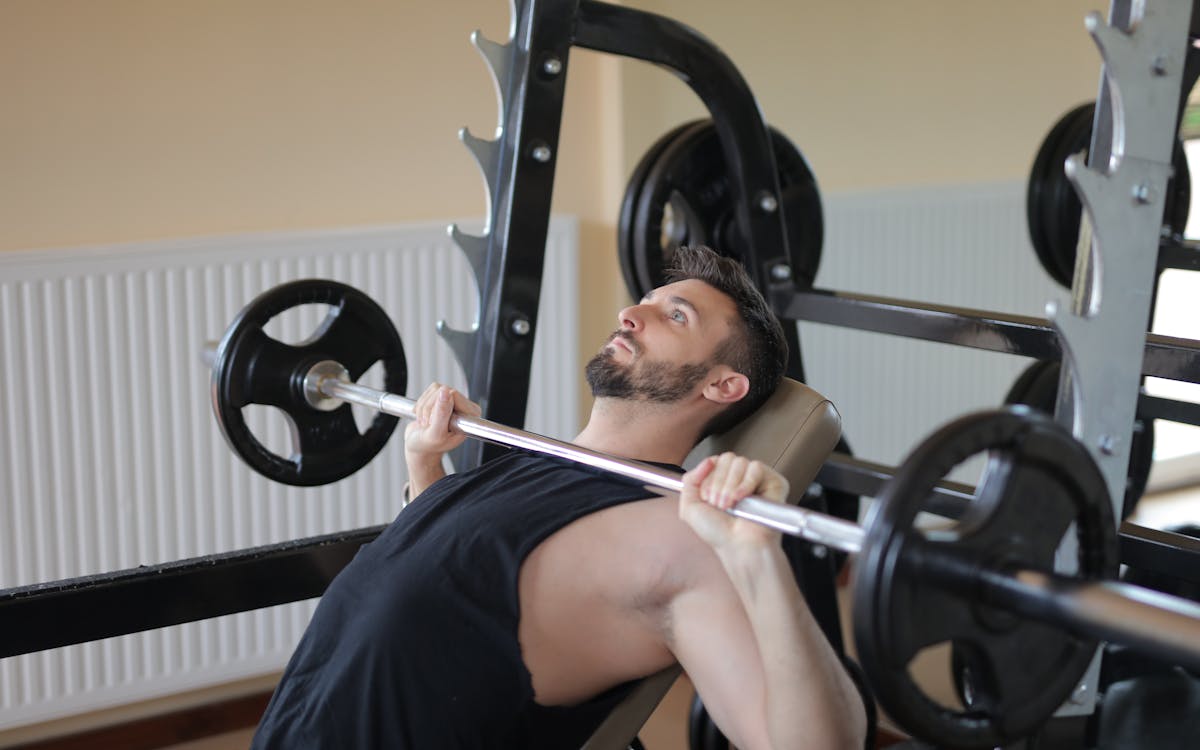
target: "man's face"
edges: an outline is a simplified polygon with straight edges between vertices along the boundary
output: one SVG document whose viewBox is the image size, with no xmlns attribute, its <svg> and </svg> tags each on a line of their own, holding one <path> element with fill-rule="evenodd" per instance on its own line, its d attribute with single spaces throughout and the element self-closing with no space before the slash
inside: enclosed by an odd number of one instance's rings
<svg viewBox="0 0 1200 750">
<path fill-rule="evenodd" d="M 696 280 L 684 280 L 653 290 L 636 305 L 621 310 L 618 316 L 620 326 L 587 365 L 586 376 L 594 396 L 668 403 L 679 401 L 698 386 L 716 363 L 712 358 L 716 348 L 731 332 L 736 309 L 731 299 L 706 283 Z"/>
</svg>

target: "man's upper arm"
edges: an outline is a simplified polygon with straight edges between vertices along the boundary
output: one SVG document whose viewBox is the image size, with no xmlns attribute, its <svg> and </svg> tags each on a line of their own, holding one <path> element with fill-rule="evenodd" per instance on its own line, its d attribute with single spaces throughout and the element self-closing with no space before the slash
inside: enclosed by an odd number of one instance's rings
<svg viewBox="0 0 1200 750">
<path fill-rule="evenodd" d="M 761 657 L 751 626 L 737 593 L 714 555 L 709 554 L 692 572 L 695 583 L 676 595 L 671 602 L 667 637 L 670 648 L 695 686 L 710 716 L 732 743 L 743 750 L 769 747 L 766 719 L 766 699 Z"/>
</svg>

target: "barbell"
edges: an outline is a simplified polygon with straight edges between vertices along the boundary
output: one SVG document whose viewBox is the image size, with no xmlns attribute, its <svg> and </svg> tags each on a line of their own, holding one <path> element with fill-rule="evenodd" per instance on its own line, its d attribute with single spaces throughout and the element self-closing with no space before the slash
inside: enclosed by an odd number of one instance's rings
<svg viewBox="0 0 1200 750">
<path fill-rule="evenodd" d="M 854 578 L 854 634 L 860 660 L 884 708 L 915 735 L 954 747 L 993 747 L 1027 735 L 1050 716 L 1071 694 L 1103 639 L 1123 643 L 1170 662 L 1200 670 L 1200 604 L 1114 581 L 1118 561 L 1115 528 L 1104 479 L 1085 448 L 1052 419 L 1025 407 L 1018 406 L 963 416 L 935 432 L 911 453 L 880 493 L 864 526 L 813 510 L 747 496 L 729 513 L 833 549 L 859 555 Z M 298 485 L 322 484 L 347 476 L 371 460 L 393 431 L 397 417 L 415 416 L 415 400 L 354 382 L 374 363 L 383 362 L 386 387 L 402 391 L 407 377 L 402 342 L 387 316 L 367 295 L 335 281 L 305 280 L 284 284 L 262 294 L 241 311 L 207 359 L 212 363 L 212 404 L 223 435 L 246 463 L 272 479 Z M 470 437 L 589 465 L 666 493 L 678 493 L 684 485 L 678 473 L 474 417 L 455 414 L 450 424 Z M 937 703 L 912 679 L 908 667 L 920 650 L 949 640 L 962 656 L 972 677 L 970 705 L 961 710 Z M 935 486 L 959 463 L 983 451 L 989 458 L 974 499 L 953 528 L 929 530 L 917 520 Z M 249 430 L 240 412 L 248 404 L 271 404 L 292 418 L 297 452 L 288 458 L 270 452 Z M 284 310 L 313 302 L 330 305 L 329 314 L 313 336 L 297 346 L 279 342 L 263 332 L 264 324 Z M 1078 550 L 1070 571 L 1055 571 L 1056 551 L 1072 535 Z M 369 428 L 360 434 L 350 410 L 353 403 L 379 412 Z"/>
</svg>

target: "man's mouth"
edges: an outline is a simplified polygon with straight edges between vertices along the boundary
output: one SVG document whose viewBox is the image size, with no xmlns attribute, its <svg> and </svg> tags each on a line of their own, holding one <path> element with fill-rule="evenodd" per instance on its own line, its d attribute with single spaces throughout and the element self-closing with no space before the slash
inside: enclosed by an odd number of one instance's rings
<svg viewBox="0 0 1200 750">
<path fill-rule="evenodd" d="M 631 354 L 636 354 L 637 346 L 627 335 L 621 332 L 616 332 L 610 338 L 609 343 L 614 349 L 618 348 L 623 349 Z"/>
</svg>

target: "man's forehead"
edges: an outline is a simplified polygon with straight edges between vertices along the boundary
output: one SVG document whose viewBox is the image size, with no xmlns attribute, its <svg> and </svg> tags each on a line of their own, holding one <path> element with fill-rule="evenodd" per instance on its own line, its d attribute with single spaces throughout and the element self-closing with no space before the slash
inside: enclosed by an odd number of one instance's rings
<svg viewBox="0 0 1200 750">
<path fill-rule="evenodd" d="M 722 309 L 728 313 L 733 313 L 736 309 L 734 302 L 728 295 L 704 281 L 697 279 L 686 279 L 658 287 L 647 293 L 646 298 L 655 299 L 674 297 L 682 298 L 702 312 L 707 310 Z"/>
</svg>

